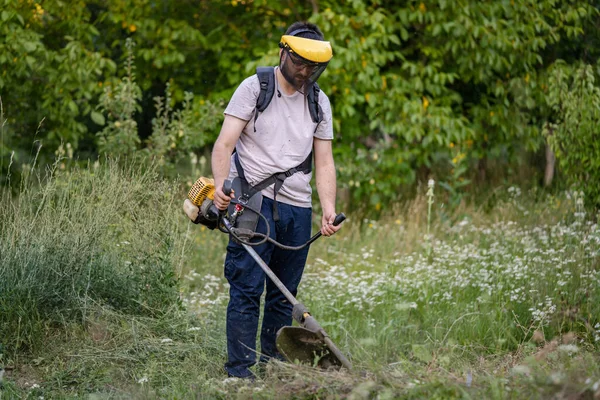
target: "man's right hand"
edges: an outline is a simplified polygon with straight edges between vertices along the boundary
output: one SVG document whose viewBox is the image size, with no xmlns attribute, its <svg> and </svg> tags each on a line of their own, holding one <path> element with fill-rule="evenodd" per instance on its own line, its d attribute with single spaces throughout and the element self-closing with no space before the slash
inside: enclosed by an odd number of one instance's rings
<svg viewBox="0 0 600 400">
<path fill-rule="evenodd" d="M 234 198 L 233 191 L 230 196 L 224 194 L 222 186 L 230 171 L 230 161 L 232 153 L 244 127 L 246 126 L 247 121 L 226 114 L 224 120 L 222 128 L 213 148 L 211 159 L 211 163 L 215 185 L 215 192 L 213 201 L 215 206 L 222 211 L 226 210 L 232 198 Z"/>
<path fill-rule="evenodd" d="M 234 197 L 234 192 L 232 189 L 230 196 L 227 196 L 223 191 L 222 185 L 220 185 L 215 188 L 214 198 L 213 201 L 216 207 L 221 211 L 222 211 L 226 210 L 230 202 Z"/>
</svg>

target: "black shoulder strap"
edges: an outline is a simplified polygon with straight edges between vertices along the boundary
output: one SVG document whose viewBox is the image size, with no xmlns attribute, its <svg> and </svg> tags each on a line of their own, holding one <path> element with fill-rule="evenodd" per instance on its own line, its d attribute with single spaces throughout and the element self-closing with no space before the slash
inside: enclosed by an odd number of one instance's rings
<svg viewBox="0 0 600 400">
<path fill-rule="evenodd" d="M 310 114 L 313 121 L 315 123 L 318 125 L 323 119 L 323 112 L 320 106 L 318 101 L 320 89 L 316 81 L 309 90 L 307 95 L 308 99 L 308 105 Z"/>
<path fill-rule="evenodd" d="M 254 117 L 254 121 L 255 125 L 259 114 L 265 110 L 271 102 L 274 92 L 275 85 L 274 78 L 274 67 L 257 67 L 256 72 L 259 80 L 260 88 L 260 92 L 257 100 Z M 254 127 L 254 132 L 256 132 L 256 124 Z"/>
<path fill-rule="evenodd" d="M 271 101 L 274 93 L 275 88 L 274 77 L 274 67 L 256 67 L 256 73 L 257 73 L 260 85 L 260 92 L 259 96 L 257 100 L 256 107 L 259 112 L 263 112 L 267 108 Z"/>
</svg>

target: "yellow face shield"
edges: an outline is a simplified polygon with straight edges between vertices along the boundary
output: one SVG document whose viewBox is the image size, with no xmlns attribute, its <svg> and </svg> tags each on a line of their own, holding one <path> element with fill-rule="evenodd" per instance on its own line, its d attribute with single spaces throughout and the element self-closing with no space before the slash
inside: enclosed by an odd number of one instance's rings
<svg viewBox="0 0 600 400">
<path fill-rule="evenodd" d="M 287 49 L 307 62 L 317 64 L 329 62 L 333 56 L 330 42 L 326 41 L 322 41 L 287 35 L 283 35 L 280 42 L 280 47 Z"/>
<path fill-rule="evenodd" d="M 284 35 L 281 39 L 279 46 L 283 51 L 280 65 L 282 73 L 288 82 L 294 86 L 297 90 L 302 92 L 309 86 L 315 83 L 321 74 L 326 68 L 333 55 L 330 42 L 310 39 L 306 38 L 288 35 Z"/>
</svg>

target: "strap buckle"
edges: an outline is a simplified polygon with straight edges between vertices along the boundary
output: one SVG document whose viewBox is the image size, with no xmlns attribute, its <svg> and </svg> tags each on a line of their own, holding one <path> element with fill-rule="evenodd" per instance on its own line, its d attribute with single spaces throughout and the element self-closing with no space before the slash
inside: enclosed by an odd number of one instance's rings
<svg viewBox="0 0 600 400">
<path fill-rule="evenodd" d="M 284 172 L 284 173 L 286 177 L 287 178 L 291 176 L 297 172 L 298 172 L 296 168 L 293 168 L 289 170 Z"/>
</svg>

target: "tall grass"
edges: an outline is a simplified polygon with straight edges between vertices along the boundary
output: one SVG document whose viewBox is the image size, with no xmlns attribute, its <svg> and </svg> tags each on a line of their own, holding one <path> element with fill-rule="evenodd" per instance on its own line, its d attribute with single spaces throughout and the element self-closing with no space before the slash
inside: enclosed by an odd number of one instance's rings
<svg viewBox="0 0 600 400">
<path fill-rule="evenodd" d="M 149 316 L 158 315 L 180 304 L 177 276 L 181 263 L 181 247 L 185 242 L 174 202 L 177 191 L 175 184 L 159 179 L 151 166 L 133 165 L 124 168 L 110 160 L 90 166 L 62 171 L 58 162 L 42 174 L 33 170 L 22 183 L 20 192 L 14 195 L 4 188 L 1 193 L 0 229 L 0 341 L 8 350 L 33 349 L 41 342 L 45 329 L 75 321 L 84 321 L 92 305 L 112 308 L 121 312 Z"/>
<path fill-rule="evenodd" d="M 410 359 L 428 363 L 436 359 L 441 363 L 455 362 L 455 351 L 473 360 L 483 356 L 507 354 L 518 349 L 537 335 L 549 339 L 569 333 L 576 335 L 581 346 L 597 349 L 600 343 L 600 227 L 592 220 L 583 220 L 577 211 L 576 202 L 565 197 L 558 199 L 549 197 L 542 203 L 533 203 L 523 196 L 515 198 L 509 194 L 490 215 L 473 209 L 455 223 L 442 220 L 437 212 L 432 229 L 431 249 L 427 233 L 427 201 L 420 199 L 406 210 L 397 210 L 381 220 L 349 225 L 351 231 L 320 243 L 312 249 L 311 260 L 299 292 L 313 305 L 314 313 L 330 323 L 331 333 L 347 343 L 348 351 L 356 353 L 368 367 Z"/>
<path fill-rule="evenodd" d="M 3 191 L 0 225 L 0 342 L 11 350 L 0 365 L 17 366 L 5 375 L 6 396 L 61 398 L 93 393 L 120 398 L 506 398 L 546 398 L 557 393 L 594 395 L 600 386 L 598 347 L 600 343 L 600 229 L 597 222 L 583 214 L 575 199 L 563 195 L 532 201 L 515 189 L 507 190 L 491 212 L 463 204 L 450 213 L 438 199 L 431 205 L 423 192 L 407 205 L 393 205 L 376 220 L 367 215 L 350 215 L 342 230 L 331 238 L 321 238 L 313 244 L 298 296 L 354 364 L 356 371 L 331 372 L 285 363 L 269 362 L 256 383 L 228 382 L 222 368 L 226 355 L 225 321 L 228 287 L 222 272 L 227 236 L 190 223 L 180 210 L 183 195 L 174 184 L 159 179 L 152 168 L 108 162 L 69 171 L 56 167 L 32 183 L 31 178 L 16 197 Z M 18 371 L 19 358 L 29 368 Z"/>
<path fill-rule="evenodd" d="M 306 271 L 297 296 L 312 312 L 342 350 L 351 357 L 357 369 L 375 374 L 362 381 L 366 388 L 354 382 L 349 390 L 343 388 L 350 383 L 342 377 L 313 377 L 297 383 L 307 398 L 333 396 L 364 391 L 365 396 L 386 393 L 391 398 L 423 398 L 439 396 L 443 398 L 484 397 L 505 398 L 513 386 L 528 392 L 523 397 L 543 397 L 557 390 L 569 393 L 585 390 L 600 382 L 597 352 L 600 342 L 600 226 L 592 219 L 586 219 L 578 209 L 576 199 L 567 194 L 532 201 L 529 196 L 513 188 L 507 191 L 491 213 L 471 207 L 461 207 L 449 216 L 441 203 L 429 214 L 430 204 L 422 194 L 405 207 L 393 207 L 378 220 L 351 215 L 342 231 L 331 238 L 322 238 L 312 246 Z M 205 269 L 186 273 L 198 287 L 185 298 L 190 309 L 216 319 L 223 319 L 227 298 L 226 285 L 219 274 L 212 276 Z M 298 376 L 282 367 L 274 375 L 291 373 L 293 381 Z M 479 384 L 467 390 L 467 376 Z M 549 379 L 557 379 L 551 384 L 543 383 Z"/>
</svg>

